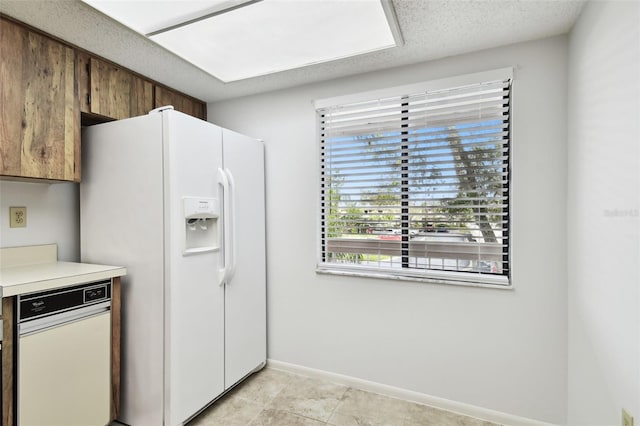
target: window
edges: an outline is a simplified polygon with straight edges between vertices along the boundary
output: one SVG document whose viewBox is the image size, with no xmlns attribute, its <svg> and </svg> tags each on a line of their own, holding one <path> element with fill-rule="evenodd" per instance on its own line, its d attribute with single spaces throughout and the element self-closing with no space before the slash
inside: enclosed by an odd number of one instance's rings
<svg viewBox="0 0 640 426">
<path fill-rule="evenodd" d="M 419 91 L 396 91 L 394 95 L 317 107 L 320 148 L 320 232 L 319 271 L 486 285 L 509 285 L 510 102 L 511 76 Z"/>
</svg>

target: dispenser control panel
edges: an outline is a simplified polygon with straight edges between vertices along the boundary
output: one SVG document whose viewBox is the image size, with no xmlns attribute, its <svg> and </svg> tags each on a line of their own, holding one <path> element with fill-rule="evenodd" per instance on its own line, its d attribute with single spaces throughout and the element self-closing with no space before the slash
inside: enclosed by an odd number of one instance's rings
<svg viewBox="0 0 640 426">
<path fill-rule="evenodd" d="M 219 208 L 216 208 L 216 199 L 210 198 L 205 199 L 201 198 L 197 198 L 185 197 L 184 200 L 185 218 L 213 218 L 219 216 Z"/>
</svg>

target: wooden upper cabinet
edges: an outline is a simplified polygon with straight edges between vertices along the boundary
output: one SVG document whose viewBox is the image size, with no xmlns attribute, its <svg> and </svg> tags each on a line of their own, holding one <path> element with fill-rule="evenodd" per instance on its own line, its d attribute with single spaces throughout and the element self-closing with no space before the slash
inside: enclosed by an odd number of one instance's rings
<svg viewBox="0 0 640 426">
<path fill-rule="evenodd" d="M 180 93 L 161 86 L 155 85 L 155 108 L 170 105 L 176 110 L 195 117 L 205 120 L 207 119 L 206 114 L 206 105 L 205 103 Z"/>
<path fill-rule="evenodd" d="M 4 176 L 76 181 L 80 181 L 80 115 L 75 74 L 75 53 L 72 48 L 4 19 L 0 19 L 0 175 Z"/>
<path fill-rule="evenodd" d="M 122 119 L 147 114 L 153 107 L 153 86 L 151 82 L 136 75 L 126 69 L 83 53 L 78 52 L 78 71 L 81 90 L 80 97 L 80 107 L 82 112 L 94 114 L 113 119 Z"/>
<path fill-rule="evenodd" d="M 177 110 L 206 120 L 206 104 L 179 92 L 160 86 L 129 70 L 73 47 L 14 21 L 0 16 L 0 178 L 30 178 L 79 182 L 81 177 L 80 135 L 82 124 L 89 124 L 144 115 L 157 106 L 172 105 Z"/>
</svg>

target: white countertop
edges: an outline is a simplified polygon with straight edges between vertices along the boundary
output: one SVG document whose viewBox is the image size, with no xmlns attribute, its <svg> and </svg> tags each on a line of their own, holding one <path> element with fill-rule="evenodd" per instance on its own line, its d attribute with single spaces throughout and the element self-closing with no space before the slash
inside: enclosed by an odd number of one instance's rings
<svg viewBox="0 0 640 426">
<path fill-rule="evenodd" d="M 7 297 L 34 292 L 43 291 L 121 276 L 126 275 L 126 268 L 117 266 L 57 261 L 57 249 L 55 245 L 45 245 L 14 248 L 0 248 L 0 297 Z"/>
<path fill-rule="evenodd" d="M 126 268 L 114 266 L 79 263 L 67 262 L 53 262 L 31 265 L 10 267 L 0 269 L 0 278 L 1 296 L 5 297 L 28 293 L 53 289 L 126 275 Z"/>
</svg>

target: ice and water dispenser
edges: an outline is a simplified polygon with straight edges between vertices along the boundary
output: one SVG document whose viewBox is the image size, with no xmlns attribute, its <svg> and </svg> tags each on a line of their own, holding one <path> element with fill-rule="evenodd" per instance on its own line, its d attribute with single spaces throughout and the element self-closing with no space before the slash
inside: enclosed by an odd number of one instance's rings
<svg viewBox="0 0 640 426">
<path fill-rule="evenodd" d="M 184 209 L 185 233 L 184 254 L 188 254 L 204 252 L 216 250 L 220 248 L 219 235 L 219 224 L 220 206 L 217 198 L 183 197 Z"/>
</svg>

